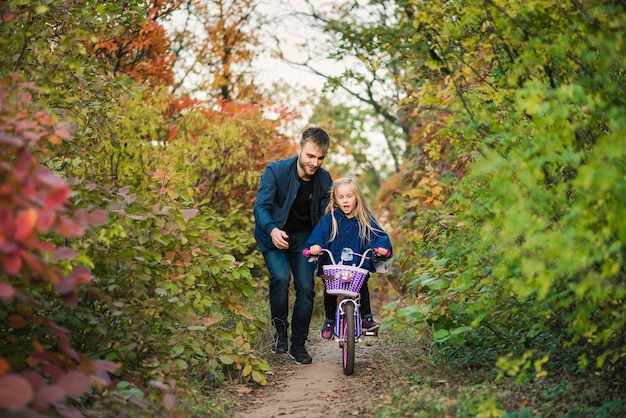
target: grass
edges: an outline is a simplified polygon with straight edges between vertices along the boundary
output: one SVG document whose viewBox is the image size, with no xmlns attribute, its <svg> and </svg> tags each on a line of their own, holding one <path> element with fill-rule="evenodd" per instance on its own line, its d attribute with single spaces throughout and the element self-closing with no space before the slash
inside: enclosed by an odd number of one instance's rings
<svg viewBox="0 0 626 418">
<path fill-rule="evenodd" d="M 422 346 L 409 336 L 387 333 L 388 339 L 386 346 L 392 351 L 390 355 L 382 354 L 379 360 L 388 362 L 383 370 L 385 375 L 377 380 L 388 383 L 379 390 L 387 393 L 385 402 L 369 404 L 364 416 L 387 418 L 404 417 L 577 417 L 613 417 L 626 416 L 626 382 L 623 374 L 617 373 L 610 376 L 595 376 L 589 373 L 561 373 L 517 384 L 512 378 L 498 379 L 496 371 L 489 365 L 482 367 L 456 367 L 438 360 L 436 355 L 429 354 L 426 347 Z"/>
</svg>

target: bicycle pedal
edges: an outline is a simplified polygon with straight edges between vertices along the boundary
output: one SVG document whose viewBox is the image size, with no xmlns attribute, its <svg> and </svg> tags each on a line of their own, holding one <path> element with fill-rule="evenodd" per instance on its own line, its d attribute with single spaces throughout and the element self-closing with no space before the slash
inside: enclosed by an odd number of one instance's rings
<svg viewBox="0 0 626 418">
<path fill-rule="evenodd" d="M 378 336 L 378 332 L 377 330 L 375 331 L 365 331 L 364 330 L 363 335 L 368 336 Z"/>
</svg>

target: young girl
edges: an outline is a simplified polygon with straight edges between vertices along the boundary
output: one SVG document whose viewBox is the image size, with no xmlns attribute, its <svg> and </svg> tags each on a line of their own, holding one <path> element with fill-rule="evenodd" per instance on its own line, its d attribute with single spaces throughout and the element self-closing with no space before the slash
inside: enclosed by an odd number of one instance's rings
<svg viewBox="0 0 626 418">
<path fill-rule="evenodd" d="M 342 249 L 348 248 L 357 253 L 362 254 L 368 249 L 376 249 L 381 256 L 391 256 L 392 250 L 390 239 L 374 217 L 357 182 L 350 178 L 342 178 L 334 181 L 331 191 L 331 197 L 324 216 L 313 230 L 306 245 L 313 256 L 323 254 L 318 263 L 320 267 L 330 263 L 327 253 L 322 253 L 321 249 L 326 248 L 332 253 L 334 260 L 338 262 L 341 258 Z M 335 313 L 337 305 L 337 296 L 324 292 L 324 304 L 326 318 L 321 333 L 321 337 L 328 340 L 332 339 L 335 320 Z M 362 328 L 371 331 L 378 329 L 380 325 L 374 321 L 371 309 L 369 291 L 366 279 L 360 290 L 361 302 L 361 313 L 363 317 Z M 365 260 L 361 268 L 371 271 L 375 271 L 375 267 L 369 260 Z"/>
</svg>

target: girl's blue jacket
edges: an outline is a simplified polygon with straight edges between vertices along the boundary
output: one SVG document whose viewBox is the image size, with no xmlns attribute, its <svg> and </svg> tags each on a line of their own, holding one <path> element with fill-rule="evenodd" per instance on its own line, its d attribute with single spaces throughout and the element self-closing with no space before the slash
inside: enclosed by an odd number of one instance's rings
<svg viewBox="0 0 626 418">
<path fill-rule="evenodd" d="M 307 248 L 313 245 L 319 245 L 323 248 L 327 249 L 331 252 L 336 263 L 340 263 L 342 250 L 349 247 L 355 253 L 363 254 L 368 249 L 381 248 L 385 248 L 392 252 L 392 246 L 388 234 L 384 232 L 382 228 L 376 220 L 372 217 L 372 226 L 378 231 L 373 231 L 369 241 L 364 243 L 359 236 L 359 227 L 357 217 L 347 218 L 341 210 L 337 209 L 334 213 L 338 226 L 338 232 L 337 236 L 334 240 L 329 242 L 332 224 L 331 214 L 329 213 L 324 216 L 313 230 L 307 242 Z M 326 253 L 323 253 L 318 262 L 318 266 L 326 265 L 331 263 L 330 259 Z M 375 271 L 374 265 L 367 259 L 361 267 L 371 272 Z M 350 264 L 354 263 L 358 266 L 360 259 L 357 255 Z"/>
<path fill-rule="evenodd" d="M 271 240 L 269 234 L 274 227 L 283 228 L 286 222 L 300 186 L 300 182 L 297 170 L 297 157 L 271 162 L 266 168 L 262 175 L 254 206 L 255 227 L 254 236 L 260 251 L 265 252 L 276 249 Z M 313 190 L 310 209 L 311 213 L 311 229 L 315 226 L 322 216 L 330 198 L 330 190 L 332 186 L 332 178 L 327 171 L 320 167 L 312 178 L 313 184 Z"/>
</svg>

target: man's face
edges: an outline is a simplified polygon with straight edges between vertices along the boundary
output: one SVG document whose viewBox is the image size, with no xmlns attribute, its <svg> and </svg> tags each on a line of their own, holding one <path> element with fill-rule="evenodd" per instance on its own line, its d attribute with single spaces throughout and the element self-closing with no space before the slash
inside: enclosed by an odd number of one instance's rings
<svg viewBox="0 0 626 418">
<path fill-rule="evenodd" d="M 314 175 L 317 170 L 322 164 L 325 158 L 326 151 L 315 144 L 311 142 L 306 142 L 303 147 L 299 147 L 298 164 L 298 173 L 301 179 L 308 180 Z"/>
</svg>

